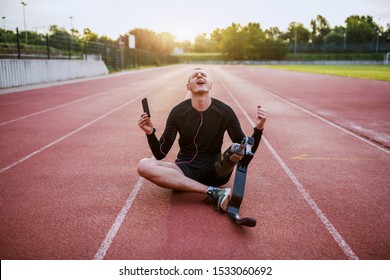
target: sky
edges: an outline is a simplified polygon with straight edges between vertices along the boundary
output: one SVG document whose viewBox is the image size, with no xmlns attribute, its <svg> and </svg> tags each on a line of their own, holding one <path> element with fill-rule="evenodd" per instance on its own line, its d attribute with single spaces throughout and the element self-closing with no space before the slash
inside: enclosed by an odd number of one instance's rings
<svg viewBox="0 0 390 280">
<path fill-rule="evenodd" d="M 189 40 L 193 42 L 195 36 L 205 33 L 209 34 L 217 28 L 225 29 L 234 22 L 243 25 L 253 22 L 260 23 L 262 30 L 277 26 L 282 32 L 287 30 L 289 23 L 294 22 L 300 22 L 309 29 L 311 20 L 320 15 L 326 18 L 332 28 L 337 25 L 345 25 L 345 20 L 352 15 L 366 15 L 373 16 L 375 23 L 385 27 L 390 21 L 390 0 L 245 0 L 115 0 L 24 0 L 25 20 L 27 29 L 45 33 L 52 24 L 67 29 L 74 28 L 82 32 L 84 28 L 88 28 L 100 36 L 105 35 L 116 40 L 120 34 L 124 34 L 135 28 L 145 28 L 158 33 L 163 32 L 168 32 L 176 36 L 177 41 Z M 6 18 L 1 20 L 1 28 L 14 29 L 24 30 L 23 6 L 20 0 L 0 0 L 0 16 Z"/>
</svg>

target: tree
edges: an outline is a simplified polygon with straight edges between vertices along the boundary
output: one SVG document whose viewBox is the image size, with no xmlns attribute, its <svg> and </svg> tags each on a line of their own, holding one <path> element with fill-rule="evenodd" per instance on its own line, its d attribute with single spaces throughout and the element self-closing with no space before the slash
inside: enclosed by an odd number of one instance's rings
<svg viewBox="0 0 390 280">
<path fill-rule="evenodd" d="M 379 26 L 374 22 L 372 16 L 360 16 L 354 15 L 347 18 L 345 22 L 346 24 L 347 39 L 349 43 L 369 43 L 374 41 L 377 35 L 380 30 Z"/>
<path fill-rule="evenodd" d="M 130 31 L 128 33 L 135 35 L 136 49 L 140 49 L 163 54 L 169 54 L 173 51 L 175 44 L 175 37 L 171 34 L 166 32 L 160 33 L 156 33 L 153 31 L 146 29 L 137 28 Z"/>
<path fill-rule="evenodd" d="M 135 36 L 135 48 L 145 50 L 152 51 L 153 46 L 157 43 L 156 40 L 156 36 L 155 32 L 152 31 L 147 29 L 137 28 L 130 31 L 128 32 Z"/>
<path fill-rule="evenodd" d="M 380 37 L 382 37 L 384 42 L 389 43 L 390 43 L 390 23 L 388 23 L 385 30 L 383 30 L 382 36 Z"/>
<path fill-rule="evenodd" d="M 327 34 L 324 38 L 325 47 L 324 48 L 325 51 L 336 51 L 345 50 L 347 46 L 346 43 L 346 36 L 347 36 L 346 32 L 346 28 L 342 26 L 335 26 L 331 31 L 331 32 Z"/>
<path fill-rule="evenodd" d="M 187 53 L 191 51 L 191 49 L 192 43 L 190 41 L 186 40 L 185 41 L 179 42 L 175 42 L 175 46 L 183 50 L 184 53 Z"/>
<path fill-rule="evenodd" d="M 274 39 L 268 38 L 263 41 L 260 49 L 261 51 L 261 59 L 272 60 L 279 60 L 284 59 L 288 51 L 287 45 L 280 39 Z"/>
<path fill-rule="evenodd" d="M 218 47 L 229 59 L 242 60 L 279 59 L 283 58 L 287 52 L 286 44 L 282 40 L 273 38 L 266 38 L 267 36 L 265 32 L 263 32 L 259 23 L 249 23 L 245 26 L 241 26 L 240 24 L 232 23 L 233 24 L 225 29 L 217 29 L 213 31 L 211 38 Z M 274 29 L 272 30 L 276 31 L 278 30 Z"/>
<path fill-rule="evenodd" d="M 192 49 L 192 51 L 197 52 L 211 52 L 215 50 L 214 45 L 214 44 L 211 39 L 207 38 L 207 33 L 201 33 L 203 34 L 199 35 L 195 38 L 194 45 Z"/>
<path fill-rule="evenodd" d="M 310 31 L 304 27 L 303 23 L 292 22 L 289 24 L 288 31 L 280 37 L 290 43 L 290 48 L 294 48 L 294 53 L 300 49 L 302 50 L 305 45 L 309 42 L 310 38 Z"/>
<path fill-rule="evenodd" d="M 263 32 L 259 23 L 248 23 L 248 25 L 243 27 L 242 31 L 243 35 L 244 51 L 244 59 L 254 60 L 261 59 L 262 55 L 261 49 L 264 41 L 265 39 L 265 33 Z"/>
<path fill-rule="evenodd" d="M 282 33 L 279 29 L 278 27 L 271 27 L 265 31 L 266 37 L 270 39 L 276 39 L 280 38 L 280 37 Z"/>
<path fill-rule="evenodd" d="M 222 43 L 222 29 L 217 28 L 212 32 L 210 38 L 211 36 L 211 41 L 213 42 L 215 49 L 215 51 L 220 52 L 221 52 L 223 48 Z"/>
<path fill-rule="evenodd" d="M 157 45 L 155 46 L 154 51 L 161 54 L 171 54 L 175 46 L 175 36 L 170 33 L 166 32 L 161 32 L 163 33 L 158 33 L 156 36 Z"/>
<path fill-rule="evenodd" d="M 86 41 L 92 42 L 96 42 L 98 41 L 98 37 L 99 37 L 97 33 L 94 33 L 91 29 L 87 28 L 85 28 L 83 32 L 83 39 Z"/>
<path fill-rule="evenodd" d="M 221 31 L 221 44 L 223 53 L 225 53 L 229 58 L 239 60 L 244 59 L 244 51 L 243 44 L 244 40 L 242 31 L 242 27 L 240 24 L 232 23 L 232 25 Z"/>
<path fill-rule="evenodd" d="M 50 46 L 54 47 L 58 49 L 62 49 L 67 50 L 68 48 L 69 43 L 73 43 L 74 38 L 72 38 L 64 28 L 60 28 L 56 25 L 51 25 L 49 28 L 49 38 Z"/>
<path fill-rule="evenodd" d="M 8 30 L 0 29 L 0 42 L 5 42 L 9 43 L 12 42 L 16 42 L 16 35 L 12 30 Z"/>
<path fill-rule="evenodd" d="M 109 37 L 105 35 L 104 35 L 99 38 L 99 42 L 105 45 L 111 45 L 113 42 L 113 40 Z"/>
<path fill-rule="evenodd" d="M 330 33 L 331 29 L 328 22 L 323 16 L 319 15 L 317 15 L 316 20 L 312 19 L 310 24 L 312 29 L 311 38 L 313 43 L 318 44 L 324 43 L 323 42 L 325 37 Z"/>
<path fill-rule="evenodd" d="M 295 40 L 296 40 L 298 44 L 305 44 L 309 42 L 310 38 L 310 32 L 307 28 L 306 29 L 302 23 L 291 22 L 289 25 L 288 30 L 286 34 L 289 41 L 291 42 L 295 42 Z"/>
<path fill-rule="evenodd" d="M 74 28 L 73 28 L 70 30 L 71 32 L 72 37 L 79 39 L 82 37 L 82 36 L 78 30 Z"/>
</svg>

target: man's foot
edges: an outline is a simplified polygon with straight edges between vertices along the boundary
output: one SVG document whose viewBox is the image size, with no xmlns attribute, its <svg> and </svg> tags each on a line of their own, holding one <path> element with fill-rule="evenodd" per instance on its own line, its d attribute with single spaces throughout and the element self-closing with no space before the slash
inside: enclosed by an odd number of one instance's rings
<svg viewBox="0 0 390 280">
<path fill-rule="evenodd" d="M 222 188 L 210 187 L 207 191 L 207 198 L 212 198 L 213 200 L 216 204 L 216 210 L 223 212 L 226 212 L 227 207 L 230 200 L 231 195 L 231 191 L 230 188 Z"/>
</svg>

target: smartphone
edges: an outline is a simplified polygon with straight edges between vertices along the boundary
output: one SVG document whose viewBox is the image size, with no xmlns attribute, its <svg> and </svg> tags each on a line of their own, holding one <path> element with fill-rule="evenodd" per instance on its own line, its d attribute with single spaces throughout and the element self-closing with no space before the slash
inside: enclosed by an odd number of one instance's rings
<svg viewBox="0 0 390 280">
<path fill-rule="evenodd" d="M 143 112 L 146 112 L 148 114 L 149 118 L 151 117 L 149 108 L 147 98 L 143 98 L 145 99 L 142 99 L 142 102 Z"/>
</svg>

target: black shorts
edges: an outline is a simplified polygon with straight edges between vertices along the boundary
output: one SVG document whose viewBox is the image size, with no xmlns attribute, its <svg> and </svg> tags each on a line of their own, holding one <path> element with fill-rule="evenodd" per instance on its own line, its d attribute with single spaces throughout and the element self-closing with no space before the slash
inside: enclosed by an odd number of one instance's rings
<svg viewBox="0 0 390 280">
<path fill-rule="evenodd" d="M 215 161 L 213 160 L 208 162 L 200 164 L 190 163 L 182 163 L 176 162 L 176 165 L 181 169 L 185 176 L 201 183 L 205 185 L 210 186 L 218 187 L 227 183 L 230 179 L 231 173 L 225 178 L 221 178 L 220 176 L 216 174 L 215 169 Z"/>
</svg>

